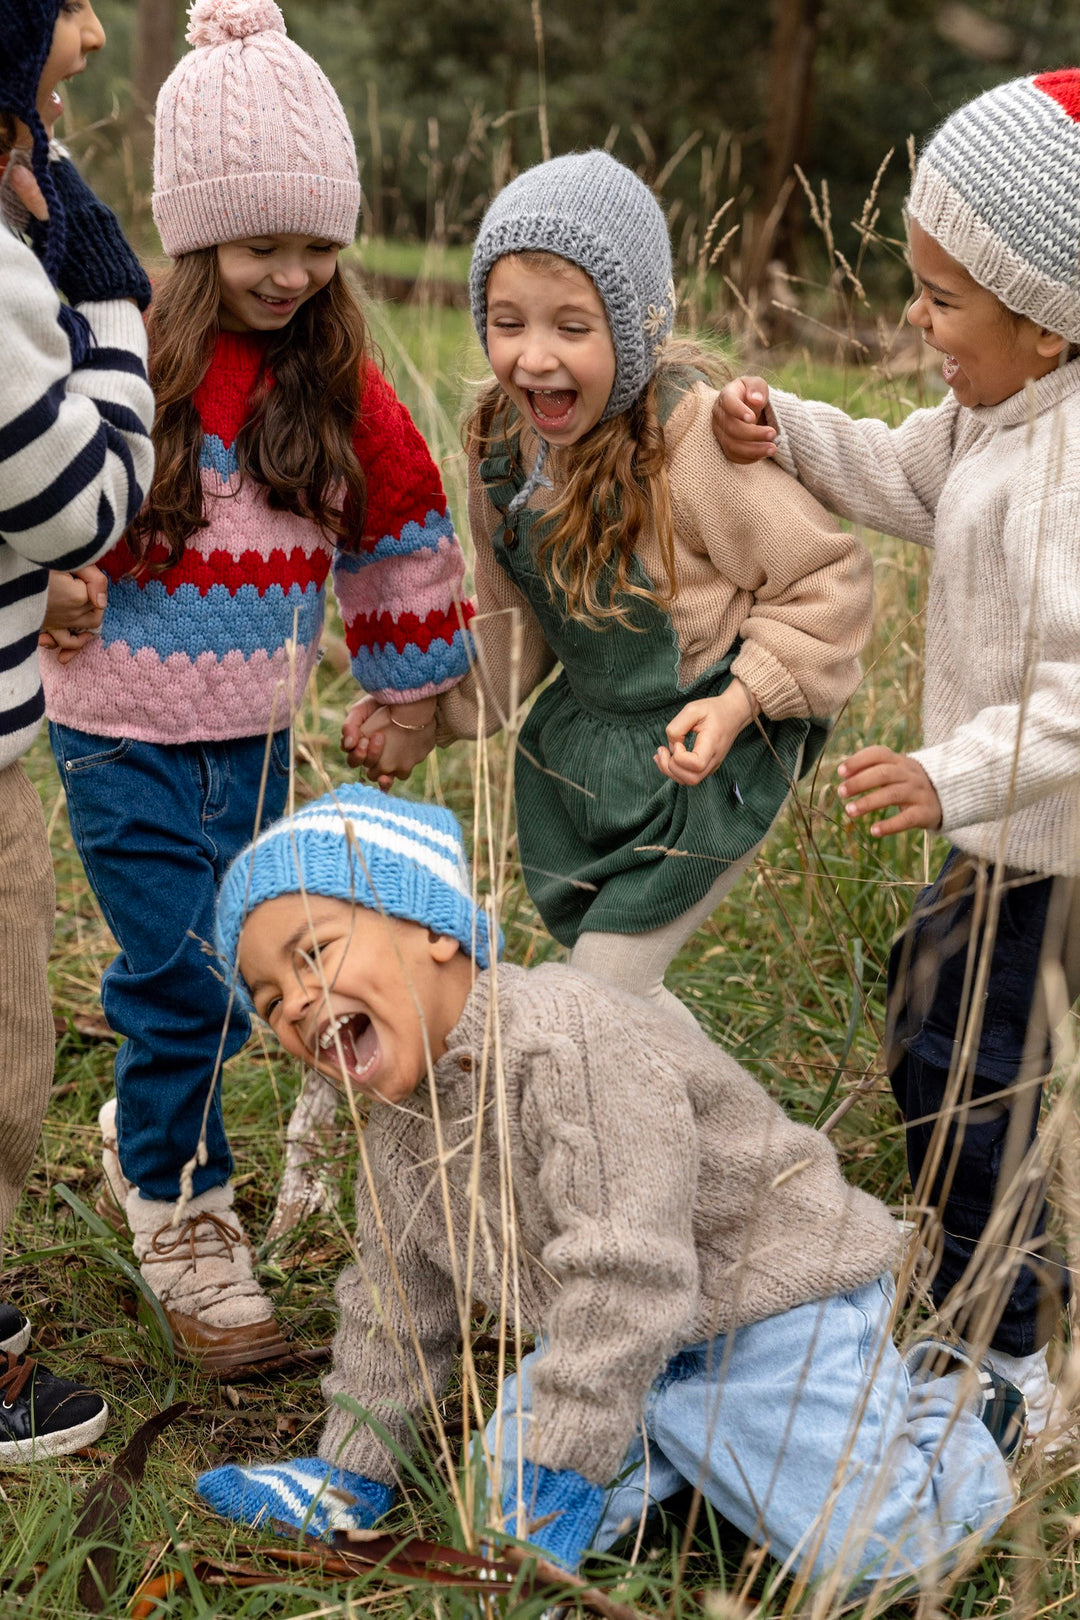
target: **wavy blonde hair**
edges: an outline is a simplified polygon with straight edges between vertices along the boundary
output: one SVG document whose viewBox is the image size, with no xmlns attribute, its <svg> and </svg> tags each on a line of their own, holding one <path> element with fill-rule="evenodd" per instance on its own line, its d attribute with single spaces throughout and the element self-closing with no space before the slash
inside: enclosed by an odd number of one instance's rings
<svg viewBox="0 0 1080 1620">
<path fill-rule="evenodd" d="M 665 609 L 677 595 L 674 524 L 666 465 L 667 450 L 659 403 L 664 382 L 684 379 L 689 368 L 700 372 L 716 387 L 731 376 L 723 360 L 699 343 L 689 340 L 671 340 L 664 345 L 647 388 L 626 411 L 598 425 L 563 453 L 568 470 L 565 487 L 546 515 L 536 557 L 553 602 L 558 592 L 570 617 L 598 628 L 609 621 L 634 630 L 633 599 L 643 599 Z M 492 444 L 513 439 L 523 423 L 518 410 L 495 379 L 484 385 L 463 429 L 464 447 L 483 456 Z M 640 534 L 651 524 L 656 529 L 666 577 L 663 585 L 651 588 L 633 582 L 630 573 Z M 614 570 L 611 592 L 600 588 Z M 523 260 L 547 258 L 547 254 L 521 254 Z"/>
</svg>

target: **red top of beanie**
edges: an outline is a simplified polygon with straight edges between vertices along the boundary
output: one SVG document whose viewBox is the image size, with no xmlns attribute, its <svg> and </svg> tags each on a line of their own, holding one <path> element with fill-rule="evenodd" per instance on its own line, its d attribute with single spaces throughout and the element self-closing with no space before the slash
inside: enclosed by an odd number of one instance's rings
<svg viewBox="0 0 1080 1620">
<path fill-rule="evenodd" d="M 1041 74 L 1034 77 L 1033 82 L 1034 87 L 1046 93 L 1059 103 L 1073 121 L 1080 122 L 1080 68 L 1066 68 Z"/>
</svg>

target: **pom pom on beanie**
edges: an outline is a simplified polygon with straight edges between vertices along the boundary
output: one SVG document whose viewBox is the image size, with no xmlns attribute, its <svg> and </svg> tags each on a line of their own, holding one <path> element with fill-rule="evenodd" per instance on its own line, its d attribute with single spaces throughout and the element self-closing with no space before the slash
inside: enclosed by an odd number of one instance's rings
<svg viewBox="0 0 1080 1620">
<path fill-rule="evenodd" d="M 196 0 L 189 13 L 189 24 L 186 35 L 188 43 L 194 47 L 214 46 L 262 32 L 286 33 L 284 18 L 275 0 Z"/>
</svg>

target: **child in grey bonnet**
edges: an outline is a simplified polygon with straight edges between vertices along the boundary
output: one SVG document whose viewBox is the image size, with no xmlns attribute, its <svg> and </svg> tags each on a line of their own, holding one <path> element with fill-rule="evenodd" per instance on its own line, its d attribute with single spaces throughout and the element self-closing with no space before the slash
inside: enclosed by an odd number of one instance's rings
<svg viewBox="0 0 1080 1620">
<path fill-rule="evenodd" d="M 1008 1422 L 1010 1387 L 938 1346 L 919 1345 L 902 1360 L 888 1331 L 900 1232 L 881 1203 L 844 1182 L 828 1140 L 788 1117 L 728 1054 L 639 1000 L 560 964 L 529 970 L 497 963 L 499 939 L 474 899 L 459 828 L 451 813 L 351 784 L 270 827 L 234 863 L 220 891 L 217 947 L 289 1053 L 371 1100 L 357 1201 L 359 1263 L 340 1278 L 332 1369 L 323 1383 L 329 1409 L 317 1454 L 263 1465 L 216 1467 L 197 1481 L 202 1498 L 227 1518 L 316 1532 L 369 1527 L 391 1509 L 429 1401 L 442 1399 L 472 1300 L 461 1298 L 454 1278 L 470 1274 L 472 1298 L 497 1314 L 516 1298 L 522 1331 L 536 1333 L 536 1347 L 504 1383 L 486 1434 L 491 1519 L 570 1570 L 611 1545 L 648 1509 L 689 1482 L 728 1520 L 810 1578 L 829 1575 L 846 1589 L 934 1570 L 998 1527 L 1013 1500 L 1007 1461 L 1023 1422 Z M 516 1255 L 516 1275 L 503 1278 L 501 1256 Z"/>
</svg>

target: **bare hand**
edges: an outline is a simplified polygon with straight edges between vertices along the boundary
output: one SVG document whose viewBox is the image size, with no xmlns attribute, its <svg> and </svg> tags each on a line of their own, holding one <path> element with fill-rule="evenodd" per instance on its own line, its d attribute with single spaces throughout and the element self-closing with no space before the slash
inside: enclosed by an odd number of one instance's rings
<svg viewBox="0 0 1080 1620">
<path fill-rule="evenodd" d="M 933 783 L 920 763 L 909 756 L 897 753 L 883 746 L 875 745 L 861 750 L 841 762 L 837 771 L 843 782 L 838 791 L 848 816 L 854 819 L 867 813 L 889 807 L 896 807 L 898 813 L 884 821 L 872 823 L 870 831 L 876 837 L 916 828 L 934 830 L 940 827 L 942 820 L 942 807 Z"/>
<path fill-rule="evenodd" d="M 433 699 L 390 707 L 373 698 L 364 698 L 349 710 L 342 728 L 342 746 L 350 764 L 361 770 L 384 791 L 389 791 L 393 779 L 406 780 L 414 768 L 424 760 L 434 746 L 436 732 Z M 395 724 L 391 717 L 401 715 L 401 724 Z"/>
<path fill-rule="evenodd" d="M 366 697 L 357 701 L 348 711 L 342 726 L 341 746 L 349 764 L 355 768 L 362 769 L 367 766 L 369 749 L 374 757 L 380 753 L 384 742 L 383 729 L 371 730 L 367 723 L 377 714 L 382 716 L 381 727 L 388 723 L 388 713 L 384 705 L 376 698 Z"/>
<path fill-rule="evenodd" d="M 763 419 L 769 396 L 768 384 L 761 377 L 746 376 L 735 379 L 721 390 L 713 408 L 712 419 L 713 432 L 727 459 L 735 464 L 744 465 L 775 456 L 776 431 Z"/>
<path fill-rule="evenodd" d="M 22 163 L 11 163 L 10 168 L 9 183 L 13 192 L 32 217 L 44 222 L 48 220 L 48 207 L 33 171 Z"/>
<path fill-rule="evenodd" d="M 101 569 L 90 565 L 73 573 L 50 571 L 45 617 L 38 642 L 39 647 L 58 650 L 60 664 L 67 664 L 96 635 L 101 625 L 107 601 L 108 579 Z"/>
<path fill-rule="evenodd" d="M 756 702 L 737 679 L 719 696 L 695 701 L 683 707 L 666 728 L 668 747 L 661 746 L 653 757 L 658 769 L 672 780 L 685 785 L 695 785 L 716 770 L 723 761 L 739 733 L 756 713 Z M 693 750 L 686 748 L 685 737 L 691 732 L 695 733 Z"/>
</svg>

